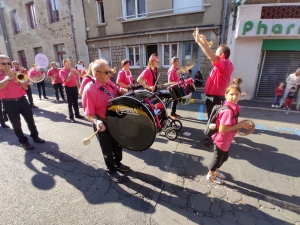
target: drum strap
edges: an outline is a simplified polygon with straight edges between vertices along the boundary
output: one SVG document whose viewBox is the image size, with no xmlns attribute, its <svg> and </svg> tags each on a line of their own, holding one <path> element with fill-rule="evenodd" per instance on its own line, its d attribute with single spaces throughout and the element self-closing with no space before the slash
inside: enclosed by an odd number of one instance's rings
<svg viewBox="0 0 300 225">
<path fill-rule="evenodd" d="M 105 94 L 111 98 L 113 98 L 113 96 L 102 86 L 100 86 L 100 90 L 104 92 Z M 111 87 L 113 88 L 112 85 Z"/>
</svg>

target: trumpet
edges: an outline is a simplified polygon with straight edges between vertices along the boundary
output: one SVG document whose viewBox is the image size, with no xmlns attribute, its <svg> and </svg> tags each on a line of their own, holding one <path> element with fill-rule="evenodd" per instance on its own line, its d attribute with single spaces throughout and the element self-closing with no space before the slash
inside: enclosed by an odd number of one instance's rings
<svg viewBox="0 0 300 225">
<path fill-rule="evenodd" d="M 18 82 L 23 83 L 27 82 L 28 80 L 28 76 L 26 74 L 22 73 L 17 73 L 16 78 Z"/>
<path fill-rule="evenodd" d="M 211 47 L 213 43 L 213 41 L 209 41 L 209 43 L 206 39 L 205 41 L 205 43 L 208 47 L 212 48 Z M 194 39 L 196 39 L 196 32 L 194 31 L 192 35 L 193 35 Z"/>
</svg>

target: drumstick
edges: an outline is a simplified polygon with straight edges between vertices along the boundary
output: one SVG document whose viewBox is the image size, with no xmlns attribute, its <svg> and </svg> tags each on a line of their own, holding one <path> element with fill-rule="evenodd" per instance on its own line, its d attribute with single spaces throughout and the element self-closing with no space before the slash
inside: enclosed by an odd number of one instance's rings
<svg viewBox="0 0 300 225">
<path fill-rule="evenodd" d="M 160 76 L 160 74 L 158 74 L 157 79 L 155 83 L 154 88 L 157 84 L 158 80 Z M 154 91 L 153 89 L 152 92 Z"/>
<path fill-rule="evenodd" d="M 82 141 L 84 145 L 86 145 L 90 144 L 90 139 L 91 139 L 102 129 L 99 129 L 96 131 L 88 138 L 83 139 L 83 141 Z"/>
</svg>

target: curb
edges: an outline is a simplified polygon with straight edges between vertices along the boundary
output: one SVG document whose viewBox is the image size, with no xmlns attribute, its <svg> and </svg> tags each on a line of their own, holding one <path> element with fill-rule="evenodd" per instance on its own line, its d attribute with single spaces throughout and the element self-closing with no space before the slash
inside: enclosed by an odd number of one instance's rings
<svg viewBox="0 0 300 225">
<path fill-rule="evenodd" d="M 300 110 L 288 110 L 278 109 L 266 108 L 258 107 L 244 106 L 240 106 L 241 108 L 246 109 L 262 110 L 263 112 L 263 110 L 267 111 L 280 112 L 284 112 L 288 114 L 300 114 Z M 205 104 L 205 100 L 196 99 L 192 99 L 191 98 L 190 103 L 199 104 Z"/>
</svg>

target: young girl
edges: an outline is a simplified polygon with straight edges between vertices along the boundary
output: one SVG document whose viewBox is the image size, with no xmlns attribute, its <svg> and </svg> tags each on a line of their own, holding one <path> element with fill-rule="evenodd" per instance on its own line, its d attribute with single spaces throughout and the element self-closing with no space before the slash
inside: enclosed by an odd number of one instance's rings
<svg viewBox="0 0 300 225">
<path fill-rule="evenodd" d="M 277 88 L 276 86 L 275 93 L 274 102 L 272 106 L 272 107 L 276 107 L 276 108 L 280 106 L 280 102 L 285 90 L 284 87 L 285 83 L 283 82 L 281 82 Z"/>
<path fill-rule="evenodd" d="M 235 84 L 241 87 L 242 85 L 242 78 L 238 77 L 234 77 L 231 84 Z M 241 95 L 241 100 L 243 100 L 246 96 L 247 95 L 246 92 L 242 92 Z"/>
<path fill-rule="evenodd" d="M 238 84 L 230 84 L 227 88 L 225 94 L 226 100 L 224 104 L 230 107 L 232 109 L 224 109 L 220 112 L 217 120 L 217 124 L 218 132 L 212 137 L 214 141 L 213 154 L 213 158 L 211 162 L 208 167 L 209 171 L 207 175 L 207 180 L 218 184 L 222 184 L 225 182 L 221 179 L 226 179 L 225 175 L 219 172 L 219 169 L 222 165 L 228 159 L 229 155 L 229 149 L 230 145 L 234 138 L 237 129 L 240 128 L 251 129 L 253 125 L 246 123 L 236 121 L 239 120 L 235 116 L 240 112 L 240 108 L 237 104 L 241 96 L 241 90 Z"/>
</svg>

